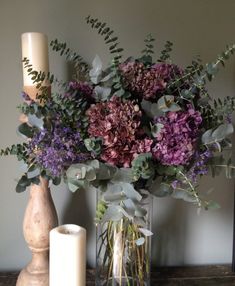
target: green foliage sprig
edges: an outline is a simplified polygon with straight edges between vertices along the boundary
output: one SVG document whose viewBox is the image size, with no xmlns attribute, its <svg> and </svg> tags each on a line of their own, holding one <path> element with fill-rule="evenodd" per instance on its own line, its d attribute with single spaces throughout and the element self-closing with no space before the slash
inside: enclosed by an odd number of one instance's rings
<svg viewBox="0 0 235 286">
<path fill-rule="evenodd" d="M 148 34 L 145 39 L 144 41 L 145 45 L 145 48 L 140 52 L 144 55 L 141 58 L 145 63 L 152 64 L 152 56 L 154 53 L 154 46 L 153 44 L 155 40 L 151 34 Z"/>
<path fill-rule="evenodd" d="M 165 62 L 170 59 L 170 52 L 172 51 L 173 43 L 169 41 L 167 41 L 165 45 L 165 47 L 161 52 L 161 53 L 160 57 L 158 61 L 161 62 Z"/>
<path fill-rule="evenodd" d="M 117 68 L 121 62 L 122 54 L 119 53 L 123 52 L 123 48 L 119 47 L 118 37 L 113 35 L 114 31 L 109 27 L 108 27 L 106 23 L 98 21 L 98 19 L 95 19 L 90 16 L 89 15 L 86 19 L 87 24 L 90 24 L 92 28 L 98 30 L 98 34 L 99 34 L 104 37 L 105 44 L 109 46 L 109 49 L 110 53 L 114 55 L 113 61 L 112 62 L 115 68 L 116 67 Z"/>
<path fill-rule="evenodd" d="M 73 62 L 75 71 L 82 74 L 86 77 L 88 73 L 89 69 L 89 66 L 84 60 L 78 53 L 73 51 L 69 48 L 65 42 L 63 43 L 58 41 L 58 39 L 57 39 L 50 41 L 50 46 L 51 46 L 53 51 L 59 52 L 61 56 L 65 56 L 65 59 L 68 61 Z"/>
<path fill-rule="evenodd" d="M 1 149 L 0 152 L 0 156 L 16 155 L 19 161 L 24 160 L 22 161 L 27 161 L 28 157 L 27 152 L 27 144 L 25 143 L 21 143 L 23 144 L 15 144 L 11 146 L 6 148 L 7 149 Z"/>
</svg>

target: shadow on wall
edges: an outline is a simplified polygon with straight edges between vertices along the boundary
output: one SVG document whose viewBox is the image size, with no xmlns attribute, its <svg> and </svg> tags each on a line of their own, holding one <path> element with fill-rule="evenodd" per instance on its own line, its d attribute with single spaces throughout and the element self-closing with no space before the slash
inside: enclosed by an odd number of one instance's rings
<svg viewBox="0 0 235 286">
<path fill-rule="evenodd" d="M 176 201 L 163 198 L 154 199 L 153 219 L 152 224 L 152 230 L 154 234 L 152 240 L 152 261 L 154 266 L 175 265 L 183 265 L 184 261 L 185 241 L 187 228 L 186 224 L 187 212 L 186 208 L 182 207 L 182 205 Z M 163 212 L 168 208 L 167 217 Z"/>
<path fill-rule="evenodd" d="M 88 267 L 94 267 L 95 255 L 95 230 L 94 217 L 90 210 L 90 205 L 88 202 L 91 198 L 89 193 L 93 192 L 91 191 L 80 190 L 71 194 L 70 200 L 65 207 L 62 216 L 61 220 L 62 224 L 75 224 L 85 228 L 87 232 L 87 259 Z"/>
</svg>

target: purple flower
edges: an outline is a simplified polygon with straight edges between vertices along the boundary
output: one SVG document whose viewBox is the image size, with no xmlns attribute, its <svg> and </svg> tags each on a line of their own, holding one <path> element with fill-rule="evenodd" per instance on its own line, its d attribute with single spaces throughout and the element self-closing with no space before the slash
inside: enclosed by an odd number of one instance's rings
<svg viewBox="0 0 235 286">
<path fill-rule="evenodd" d="M 29 144 L 29 155 L 35 159 L 39 165 L 48 170 L 52 176 L 61 176 L 72 163 L 77 163 L 88 159 L 88 155 L 80 152 L 82 145 L 81 140 L 79 132 L 73 130 L 69 127 L 62 126 L 58 123 L 56 123 L 52 130 L 48 130 L 44 129 L 38 132 L 32 139 Z"/>
<path fill-rule="evenodd" d="M 196 147 L 197 139 L 199 135 L 199 128 L 202 121 L 201 114 L 197 111 L 196 111 L 189 105 L 187 111 L 169 112 L 164 116 L 159 117 L 155 119 L 155 123 L 159 123 L 163 125 L 163 127 L 159 133 L 157 134 L 155 144 L 153 145 L 152 152 L 153 156 L 158 160 L 164 165 L 184 165 L 189 163 L 191 159 L 194 154 Z"/>
</svg>

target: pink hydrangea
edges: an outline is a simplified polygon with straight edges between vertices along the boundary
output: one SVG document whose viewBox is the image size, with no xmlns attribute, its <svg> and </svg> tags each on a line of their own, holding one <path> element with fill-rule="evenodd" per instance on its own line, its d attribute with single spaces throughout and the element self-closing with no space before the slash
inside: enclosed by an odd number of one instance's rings
<svg viewBox="0 0 235 286">
<path fill-rule="evenodd" d="M 88 133 L 93 137 L 100 137 L 103 141 L 102 151 L 100 157 L 104 161 L 119 167 L 129 167 L 133 159 L 140 153 L 150 152 L 151 148 L 152 140 L 147 138 L 141 138 L 141 134 L 140 121 L 142 113 L 141 112 L 138 105 L 133 101 L 127 100 L 124 103 L 120 98 L 113 96 L 110 101 L 94 104 L 88 109 L 87 114 L 89 118 L 89 124 Z"/>
<path fill-rule="evenodd" d="M 153 99 L 158 99 L 162 92 L 166 87 L 169 81 L 177 76 L 182 75 L 182 70 L 175 65 L 171 64 L 161 63 L 156 64 L 149 68 L 146 68 L 144 64 L 140 62 L 134 61 L 128 61 L 120 65 L 120 70 L 123 78 L 123 82 L 126 89 L 146 99 L 146 100 Z"/>
<path fill-rule="evenodd" d="M 194 153 L 196 149 L 196 145 L 200 130 L 200 125 L 202 121 L 201 114 L 190 106 L 188 106 L 188 111 L 169 112 L 164 116 L 159 117 L 156 119 L 156 123 L 164 124 L 161 130 L 156 137 L 156 142 L 152 149 L 152 153 L 154 157 L 158 160 L 164 165 L 183 165 L 188 164 Z"/>
</svg>

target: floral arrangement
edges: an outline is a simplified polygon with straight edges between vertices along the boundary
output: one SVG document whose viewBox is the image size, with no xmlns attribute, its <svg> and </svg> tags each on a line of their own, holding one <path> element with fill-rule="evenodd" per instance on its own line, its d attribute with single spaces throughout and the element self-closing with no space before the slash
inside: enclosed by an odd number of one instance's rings
<svg viewBox="0 0 235 286">
<path fill-rule="evenodd" d="M 109 68 L 104 68 L 99 57 L 95 57 L 91 69 L 81 56 L 68 48 L 66 44 L 55 40 L 51 42 L 52 49 L 58 52 L 74 63 L 75 71 L 73 80 L 63 83 L 50 74 L 46 74 L 34 70 L 28 59 L 24 59 L 24 65 L 36 83 L 39 91 L 36 101 L 31 100 L 26 93 L 22 93 L 23 103 L 18 109 L 24 114 L 23 121 L 17 131 L 27 139 L 25 143 L 18 144 L 1 151 L 1 155 L 16 154 L 18 159 L 24 162 L 25 172 L 17 184 L 16 190 L 21 193 L 31 184 L 38 184 L 40 176 L 47 178 L 57 185 L 63 178 L 71 191 L 92 186 L 100 189 L 101 195 L 97 210 L 96 223 L 101 224 L 120 221 L 128 223 L 137 246 L 145 245 L 144 237 L 148 237 L 151 233 L 145 226 L 146 213 L 143 202 L 148 193 L 161 197 L 169 196 L 191 202 L 201 208 L 217 208 L 218 204 L 201 196 L 198 190 L 198 178 L 211 172 L 214 177 L 224 168 L 228 177 L 233 177 L 234 170 L 228 150 L 232 148 L 229 137 L 233 132 L 231 117 L 235 107 L 235 99 L 228 97 L 223 100 L 210 98 L 205 84 L 213 79 L 218 70 L 235 50 L 235 45 L 228 46 L 214 62 L 202 65 L 200 58 L 195 58 L 190 65 L 184 68 L 173 63 L 170 54 L 173 43 L 167 42 L 157 61 L 153 60 L 154 48 L 154 40 L 150 34 L 145 39 L 145 46 L 139 58 L 130 57 L 124 61 L 117 37 L 108 25 L 88 16 L 87 21 L 103 38 L 113 58 Z M 57 87 L 57 91 L 48 95 L 48 89 L 41 84 L 46 79 Z M 146 261 L 141 258 L 141 265 L 137 267 L 136 275 L 140 278 Z M 107 241 L 111 241 L 112 233 L 105 233 Z"/>
</svg>

